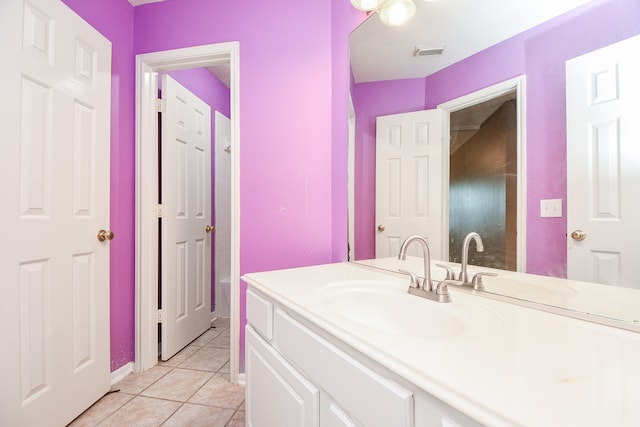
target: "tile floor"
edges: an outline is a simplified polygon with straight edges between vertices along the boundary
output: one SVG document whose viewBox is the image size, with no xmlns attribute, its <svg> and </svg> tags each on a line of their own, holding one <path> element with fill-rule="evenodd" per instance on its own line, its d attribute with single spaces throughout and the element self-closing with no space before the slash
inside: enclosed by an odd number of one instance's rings
<svg viewBox="0 0 640 427">
<path fill-rule="evenodd" d="M 218 319 L 207 331 L 167 362 L 161 362 L 153 368 L 141 374 L 131 374 L 111 388 L 121 390 L 106 395 L 72 422 L 68 427 L 109 427 L 113 426 L 124 427 L 180 427 L 185 426 L 232 427 L 245 426 L 244 397 L 244 387 L 229 383 L 229 319 Z"/>
</svg>

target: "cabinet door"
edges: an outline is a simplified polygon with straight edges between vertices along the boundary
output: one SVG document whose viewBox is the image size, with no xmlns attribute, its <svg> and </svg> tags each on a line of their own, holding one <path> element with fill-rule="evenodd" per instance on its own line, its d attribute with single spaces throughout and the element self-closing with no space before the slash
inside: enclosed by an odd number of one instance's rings
<svg viewBox="0 0 640 427">
<path fill-rule="evenodd" d="M 321 394 L 320 411 L 320 427 L 360 427 L 360 425 L 336 403 L 334 399 L 323 391 Z"/>
<path fill-rule="evenodd" d="M 280 309 L 276 309 L 274 317 L 274 340 L 280 353 L 294 364 L 296 368 L 321 389 L 329 394 L 361 424 L 368 427 L 412 427 L 414 423 L 413 393 L 352 357 L 357 357 L 356 351 L 348 354 L 327 341 Z"/>
<path fill-rule="evenodd" d="M 319 390 L 301 375 L 263 340 L 251 326 L 246 327 L 246 422 L 248 427 L 300 427 L 304 426 L 315 427 L 319 426 Z"/>
</svg>

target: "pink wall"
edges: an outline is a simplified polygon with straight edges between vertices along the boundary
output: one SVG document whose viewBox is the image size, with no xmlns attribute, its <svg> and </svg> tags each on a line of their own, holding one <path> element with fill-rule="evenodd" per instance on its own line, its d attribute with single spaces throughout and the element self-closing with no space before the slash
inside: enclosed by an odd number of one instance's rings
<svg viewBox="0 0 640 427">
<path fill-rule="evenodd" d="M 213 2 L 209 0 L 171 0 L 133 8 L 124 0 L 64 1 L 113 42 L 112 171 L 112 228 L 118 237 L 111 246 L 111 333 L 112 371 L 134 359 L 134 183 L 135 179 L 134 106 L 135 54 L 190 46 L 231 41 L 240 41 L 241 191 L 241 273 L 340 261 L 346 259 L 346 237 L 347 70 L 347 35 L 364 17 L 338 0 L 330 2 L 302 2 L 291 0 L 260 1 L 256 0 Z M 240 320 L 244 324 L 244 284 Z M 241 329 L 241 359 L 244 351 L 244 333 Z"/>
<path fill-rule="evenodd" d="M 334 234 L 333 247 L 333 261 L 347 260 L 348 234 L 348 151 L 345 144 L 348 133 L 349 97 L 351 79 L 350 72 L 349 57 L 348 34 L 367 18 L 367 14 L 352 7 L 350 2 L 343 0 L 332 0 L 332 108 L 332 199 L 333 203 L 332 218 L 332 229 Z"/>
<path fill-rule="evenodd" d="M 426 94 L 424 108 L 433 108 L 439 104 L 522 74 L 526 74 L 527 118 L 527 272 L 566 278 L 566 218 L 539 218 L 539 199 L 560 198 L 566 202 L 566 152 L 564 63 L 568 59 L 640 33 L 640 3 L 636 0 L 598 0 L 497 45 L 449 67 L 425 79 Z M 356 195 L 364 198 L 363 207 L 365 214 L 357 213 L 365 227 L 362 248 L 355 247 L 367 256 L 373 254 L 373 210 L 368 210 L 368 195 Z M 356 174 L 363 176 L 367 188 L 372 188 L 374 176 L 375 160 L 370 158 Z M 389 98 L 371 98 L 367 103 L 370 110 L 383 109 Z M 416 110 L 414 96 L 407 104 L 403 112 Z M 370 121 L 364 132 L 375 132 Z M 355 87 L 356 93 L 366 88 Z"/>
<path fill-rule="evenodd" d="M 189 69 L 172 71 L 168 73 L 173 78 L 192 92 L 211 107 L 212 114 L 216 110 L 230 118 L 230 92 L 228 88 L 207 70 L 204 68 L 196 68 L 194 69 Z"/>
</svg>

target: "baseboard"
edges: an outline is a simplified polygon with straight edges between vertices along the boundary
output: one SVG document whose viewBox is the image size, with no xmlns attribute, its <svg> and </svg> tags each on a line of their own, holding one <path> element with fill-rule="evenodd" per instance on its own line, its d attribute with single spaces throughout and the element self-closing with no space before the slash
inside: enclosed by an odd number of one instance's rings
<svg viewBox="0 0 640 427">
<path fill-rule="evenodd" d="M 121 367 L 115 371 L 111 372 L 111 384 L 112 386 L 123 379 L 128 375 L 133 372 L 134 364 L 134 362 L 129 362 Z"/>
<path fill-rule="evenodd" d="M 238 384 L 244 386 L 246 384 L 246 380 L 245 373 L 239 373 L 238 376 Z"/>
<path fill-rule="evenodd" d="M 217 320 L 218 316 L 216 311 L 212 311 L 214 312 L 211 312 L 211 318 L 210 323 L 212 327 L 214 322 Z"/>
</svg>

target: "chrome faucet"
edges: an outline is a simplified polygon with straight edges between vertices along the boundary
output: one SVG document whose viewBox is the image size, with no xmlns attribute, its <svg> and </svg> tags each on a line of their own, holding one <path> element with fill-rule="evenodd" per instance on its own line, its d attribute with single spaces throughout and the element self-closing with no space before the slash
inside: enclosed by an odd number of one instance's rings
<svg viewBox="0 0 640 427">
<path fill-rule="evenodd" d="M 417 283 L 418 288 L 422 287 L 426 291 L 432 291 L 432 284 L 430 270 L 430 252 L 428 244 L 425 238 L 415 235 L 407 238 L 402 244 L 399 252 L 398 259 L 403 261 L 406 260 L 406 254 L 408 246 L 413 242 L 416 241 L 419 243 L 423 250 L 424 271 L 423 276 L 424 278 L 421 287 L 419 280 Z"/>
<path fill-rule="evenodd" d="M 399 260 L 406 260 L 406 254 L 408 246 L 415 241 L 419 243 L 423 250 L 424 270 L 424 278 L 421 282 L 417 275 L 411 272 L 400 269 L 400 271 L 409 275 L 411 279 L 411 283 L 408 290 L 410 294 L 416 295 L 440 302 L 450 302 L 451 300 L 448 289 L 449 280 L 445 280 L 434 286 L 431 279 L 430 266 L 430 251 L 426 239 L 420 236 L 410 236 L 402 243 L 398 257 Z"/>
<path fill-rule="evenodd" d="M 465 284 L 469 284 L 469 280 L 467 270 L 468 258 L 469 246 L 472 239 L 476 241 L 476 248 L 477 252 L 483 252 L 484 250 L 482 240 L 479 234 L 475 232 L 471 232 L 467 234 L 463 242 L 461 255 L 462 259 L 461 266 L 461 270 L 458 279 Z"/>
</svg>

